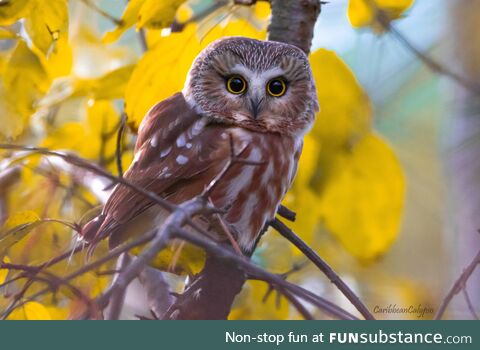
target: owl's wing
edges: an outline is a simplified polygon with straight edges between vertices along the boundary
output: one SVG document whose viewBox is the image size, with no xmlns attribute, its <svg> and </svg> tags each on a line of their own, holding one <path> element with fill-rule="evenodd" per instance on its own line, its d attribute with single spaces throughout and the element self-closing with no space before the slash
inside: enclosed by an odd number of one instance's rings
<svg viewBox="0 0 480 350">
<path fill-rule="evenodd" d="M 217 125 L 206 125 L 207 121 L 188 106 L 182 94 L 177 94 L 161 102 L 151 109 L 140 126 L 136 145 L 134 161 L 126 172 L 124 178 L 134 184 L 167 198 L 190 187 L 190 183 L 197 184 L 197 191 L 201 191 L 206 182 L 220 172 L 230 155 L 229 143 L 225 136 L 225 127 Z M 140 193 L 123 185 L 119 184 L 114 188 L 100 216 L 86 225 L 82 231 L 82 235 L 88 240 L 100 238 L 113 234 L 120 229 L 122 225 L 128 222 L 152 206 L 152 202 Z M 198 177 L 205 178 L 205 181 L 194 181 Z M 186 181 L 190 182 L 187 186 L 183 186 Z M 191 198 L 191 194 L 185 195 Z"/>
</svg>

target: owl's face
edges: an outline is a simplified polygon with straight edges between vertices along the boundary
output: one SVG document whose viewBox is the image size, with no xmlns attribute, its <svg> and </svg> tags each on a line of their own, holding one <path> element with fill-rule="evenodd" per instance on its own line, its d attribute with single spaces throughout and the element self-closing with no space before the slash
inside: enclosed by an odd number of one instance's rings
<svg viewBox="0 0 480 350">
<path fill-rule="evenodd" d="M 230 124 L 258 132 L 274 132 L 282 134 L 303 135 L 310 127 L 313 122 L 315 113 L 318 109 L 315 87 L 307 57 L 301 50 L 293 46 L 279 42 L 261 41 L 239 37 L 222 38 L 211 44 L 197 56 L 190 70 L 183 92 L 188 103 L 200 113 L 218 122 Z"/>
</svg>

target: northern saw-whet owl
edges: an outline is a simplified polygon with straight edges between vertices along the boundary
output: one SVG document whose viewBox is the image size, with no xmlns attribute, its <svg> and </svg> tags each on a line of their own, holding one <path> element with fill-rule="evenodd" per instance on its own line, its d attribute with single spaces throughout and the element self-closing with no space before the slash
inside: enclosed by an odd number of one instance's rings
<svg viewBox="0 0 480 350">
<path fill-rule="evenodd" d="M 278 207 L 294 179 L 302 148 L 304 135 L 312 125 L 318 106 L 315 86 L 307 56 L 299 48 L 279 42 L 262 41 L 240 37 L 228 37 L 213 42 L 200 53 L 192 64 L 182 91 L 155 105 L 146 115 L 139 128 L 134 160 L 124 175 L 125 179 L 159 195 L 173 203 L 179 204 L 200 194 L 211 181 L 216 178 L 231 158 L 231 148 L 241 152 L 241 158 L 257 164 L 234 163 L 221 178 L 211 194 L 211 201 L 217 208 L 225 210 L 222 219 L 244 253 L 251 253 L 265 224 L 275 216 Z M 130 238 L 131 232 L 144 233 L 160 226 L 168 213 L 137 192 L 119 184 L 113 190 L 101 214 L 84 226 L 82 236 L 88 241 L 109 237 L 111 247 Z M 212 232 L 212 236 L 219 240 L 227 240 L 225 233 Z M 203 221 L 204 227 L 215 232 L 214 226 Z"/>
</svg>

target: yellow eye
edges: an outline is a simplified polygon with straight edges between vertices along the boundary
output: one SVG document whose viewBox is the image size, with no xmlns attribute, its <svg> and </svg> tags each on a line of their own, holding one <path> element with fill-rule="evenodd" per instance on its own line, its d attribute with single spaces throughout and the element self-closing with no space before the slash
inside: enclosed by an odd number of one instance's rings
<svg viewBox="0 0 480 350">
<path fill-rule="evenodd" d="M 234 76 L 229 77 L 226 83 L 226 87 L 228 91 L 229 92 L 233 94 L 240 94 L 244 93 L 247 89 L 247 85 L 246 81 L 242 77 L 238 75 L 234 75 Z"/>
<path fill-rule="evenodd" d="M 277 78 L 270 80 L 267 85 L 267 91 L 271 96 L 275 97 L 279 97 L 283 96 L 286 92 L 287 91 L 287 87 L 286 83 L 283 79 Z"/>
</svg>

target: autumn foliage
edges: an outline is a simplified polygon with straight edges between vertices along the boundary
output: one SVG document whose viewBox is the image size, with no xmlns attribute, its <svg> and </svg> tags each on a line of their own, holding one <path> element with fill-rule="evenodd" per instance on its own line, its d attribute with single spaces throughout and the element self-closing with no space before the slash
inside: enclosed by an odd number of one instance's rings
<svg viewBox="0 0 480 350">
<path fill-rule="evenodd" d="M 266 40 L 271 5 L 262 1 L 250 6 L 234 6 L 229 2 L 203 17 L 206 5 L 182 0 L 130 0 L 120 19 L 115 18 L 94 1 L 40 0 L 0 1 L 0 143 L 34 146 L 76 154 L 116 176 L 131 163 L 136 131 L 143 117 L 152 105 L 182 89 L 187 72 L 194 57 L 210 42 L 224 36 L 238 35 Z M 400 164 L 388 143 L 372 128 L 373 108 L 368 96 L 350 69 L 335 52 L 319 48 L 311 53 L 310 58 L 321 108 L 313 128 L 307 137 L 296 181 L 283 203 L 297 213 L 297 220 L 289 226 L 313 248 L 320 249 L 318 236 L 327 234 L 355 259 L 367 264 L 387 253 L 397 236 L 401 222 L 405 191 L 405 182 Z M 50 275 L 69 276 L 88 262 L 107 253 L 107 246 L 100 245 L 91 258 L 80 252 L 46 269 L 44 273 L 27 273 L 14 266 L 39 266 L 77 246 L 76 231 L 105 199 L 111 186 L 108 181 L 56 158 L 23 151 L 0 149 L 0 174 L 14 169 L 14 178 L 0 188 L 0 262 L 0 312 L 4 313 L 12 302 L 22 302 L 21 306 L 2 316 L 12 319 L 57 319 L 74 318 L 85 310 L 87 301 L 100 295 L 111 279 L 112 261 L 71 279 L 69 285 L 55 284 L 49 293 L 43 293 Z M 268 286 L 258 281 L 249 281 L 236 302 L 229 318 L 248 319 L 264 318 L 283 319 L 300 317 L 282 297 L 279 304 L 274 296 L 264 297 Z M 276 273 L 284 273 L 303 260 L 301 254 L 279 236 L 269 231 L 265 236 L 252 260 Z M 203 265 L 204 253 L 200 248 L 186 248 L 178 255 L 175 246 L 163 252 L 151 265 L 166 271 L 177 265 L 176 272 L 197 273 Z M 350 0 L 347 14 L 354 27 L 375 26 L 374 13 L 366 0 Z M 377 5 L 386 10 L 391 19 L 398 19 L 413 2 L 376 0 Z M 109 28 L 100 30 L 93 25 L 92 17 L 100 18 Z M 308 281 L 308 273 L 299 272 L 295 278 L 300 283 Z M 120 140 L 117 133 L 125 117 L 126 127 Z M 122 40 L 134 32 L 136 52 L 130 41 Z M 177 31 L 165 30 L 176 23 Z M 121 151 L 119 163 L 116 151 Z"/>
</svg>

